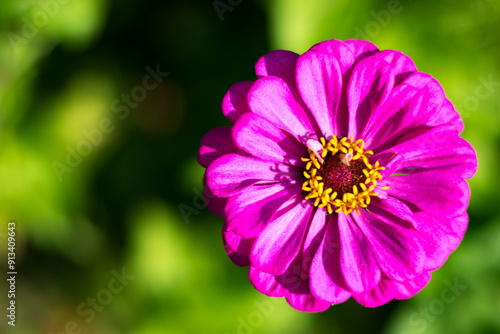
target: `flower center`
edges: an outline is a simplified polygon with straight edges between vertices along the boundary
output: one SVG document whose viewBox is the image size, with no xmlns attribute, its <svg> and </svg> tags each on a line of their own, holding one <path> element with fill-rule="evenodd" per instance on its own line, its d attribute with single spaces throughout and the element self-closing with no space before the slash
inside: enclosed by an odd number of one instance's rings
<svg viewBox="0 0 500 334">
<path fill-rule="evenodd" d="M 382 178 L 380 172 L 385 167 L 379 167 L 378 160 L 373 166 L 367 158 L 374 153 L 369 150 L 364 150 L 364 141 L 360 139 L 355 141 L 351 138 L 344 137 L 339 141 L 335 135 L 328 143 L 322 136 L 320 142 L 313 140 L 307 142 L 309 157 L 301 159 L 307 163 L 303 175 L 308 179 L 304 183 L 302 189 L 308 192 L 305 199 L 315 199 L 314 206 L 319 207 L 326 207 L 329 213 L 344 211 L 346 215 L 356 209 L 359 214 L 359 208 L 366 208 L 370 203 L 370 196 L 378 196 L 373 191 L 377 184 L 377 180 Z"/>
</svg>

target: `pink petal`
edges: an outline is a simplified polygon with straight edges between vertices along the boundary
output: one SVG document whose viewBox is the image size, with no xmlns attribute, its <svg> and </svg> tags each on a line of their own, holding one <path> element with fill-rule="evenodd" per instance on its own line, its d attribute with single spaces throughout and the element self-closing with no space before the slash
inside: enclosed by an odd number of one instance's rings
<svg viewBox="0 0 500 334">
<path fill-rule="evenodd" d="M 402 219 L 403 220 L 408 222 L 408 224 L 417 225 L 413 220 L 413 216 L 414 214 L 406 204 L 395 198 L 389 196 L 389 197 L 385 199 L 381 199 L 378 197 L 372 197 L 371 204 Z"/>
<path fill-rule="evenodd" d="M 455 109 L 452 104 L 447 98 L 445 100 L 439 113 L 432 121 L 427 124 L 433 126 L 437 126 L 446 124 L 451 125 L 455 128 L 458 134 L 461 134 L 464 128 L 463 122 L 459 114 Z"/>
<path fill-rule="evenodd" d="M 462 215 L 465 211 L 468 205 L 470 195 L 470 191 L 467 182 L 460 178 L 452 177 L 448 174 L 438 170 L 434 171 L 419 172 L 409 175 L 391 177 L 386 181 L 390 184 L 388 191 L 389 195 L 413 204 L 422 210 L 427 211 L 438 217 L 449 218 L 453 218 Z"/>
<path fill-rule="evenodd" d="M 340 303 L 348 299 L 351 295 L 342 274 L 340 257 L 341 253 L 341 248 L 337 215 L 329 215 L 328 218 L 327 228 L 320 246 L 312 262 L 310 272 L 310 283 L 312 294 L 321 299 L 334 304 Z"/>
<path fill-rule="evenodd" d="M 462 238 L 468 222 L 467 214 L 452 219 L 435 217 L 424 211 L 420 211 L 412 212 L 408 206 L 399 200 L 389 196 L 387 199 L 382 200 L 376 197 L 372 200 L 372 205 L 392 214 L 412 224 L 418 234 L 418 240 L 425 254 L 424 270 L 436 270 L 442 266 L 451 252 L 455 249 Z M 417 210 L 419 208 L 413 207 Z M 456 228 L 458 232 L 453 229 Z"/>
<path fill-rule="evenodd" d="M 417 72 L 412 74 L 407 78 L 405 79 L 403 83 L 414 87 L 418 89 L 421 89 L 426 86 L 426 90 L 430 92 L 431 98 L 437 100 L 432 102 L 441 105 L 444 103 L 444 94 L 443 89 L 437 80 L 427 73 Z"/>
<path fill-rule="evenodd" d="M 282 79 L 275 77 L 264 77 L 256 81 L 256 82 L 249 94 L 249 104 L 252 111 L 256 114 L 264 118 L 277 127 L 288 132 L 296 138 L 300 143 L 304 144 L 309 136 L 316 135 L 306 111 L 302 107 L 295 99 L 289 87 Z"/>
<path fill-rule="evenodd" d="M 254 82 L 252 81 L 242 81 L 244 82 L 239 82 L 230 87 L 230 88 L 223 98 L 221 105 L 222 110 L 224 114 L 230 121 L 235 122 L 241 115 L 250 111 L 247 100 L 247 96 Z"/>
<path fill-rule="evenodd" d="M 414 279 L 403 282 L 393 282 L 393 284 L 397 290 L 394 297 L 397 299 L 404 299 L 409 298 L 413 296 L 417 293 L 424 287 L 425 287 L 430 280 L 431 276 L 431 273 L 427 271 L 422 274 Z"/>
<path fill-rule="evenodd" d="M 354 40 L 345 40 L 344 43 L 346 45 L 350 48 L 353 55 L 355 59 L 360 59 L 377 53 L 378 52 L 378 48 L 372 43 L 368 41 L 362 40 L 356 40 L 352 39 Z"/>
<path fill-rule="evenodd" d="M 410 85 L 420 90 L 424 89 L 428 95 L 429 102 L 434 106 L 439 106 L 436 112 L 431 116 L 430 114 L 427 119 L 427 123 L 432 122 L 438 115 L 445 101 L 445 95 L 443 89 L 437 80 L 430 75 L 425 73 L 417 72 L 412 74 L 404 80 L 403 84 Z"/>
<path fill-rule="evenodd" d="M 252 188 L 234 195 L 229 198 L 226 207 L 225 219 L 229 229 L 233 230 L 238 234 L 244 237 L 255 237 L 259 235 L 265 227 L 273 214 L 278 211 L 284 205 L 298 194 L 302 192 L 301 184 L 297 183 L 276 183 L 278 184 L 253 186 Z"/>
<path fill-rule="evenodd" d="M 467 214 L 467 212 L 466 212 L 462 215 L 457 217 L 451 222 L 451 226 L 454 232 L 456 237 L 459 241 L 453 244 L 455 246 L 452 246 L 453 250 L 457 247 L 460 241 L 462 240 L 466 230 L 468 224 L 469 218 Z"/>
<path fill-rule="evenodd" d="M 352 292 L 362 292 L 375 288 L 379 282 L 381 277 L 381 272 L 373 254 L 372 249 L 368 241 L 363 235 L 355 223 L 352 219 L 351 215 L 345 215 L 339 212 L 338 218 L 341 247 L 340 259 L 342 272 L 346 283 Z"/>
<path fill-rule="evenodd" d="M 305 292 L 306 293 L 291 293 L 286 295 L 286 299 L 289 304 L 294 308 L 300 311 L 305 312 L 321 312 L 327 310 L 331 304 L 331 303 L 319 299 L 315 297 L 309 293 Z"/>
<path fill-rule="evenodd" d="M 232 128 L 233 138 L 236 143 L 240 148 L 254 156 L 266 160 L 289 164 L 296 166 L 302 166 L 305 164 L 301 161 L 301 157 L 308 156 L 306 147 L 263 118 L 252 113 L 248 113 L 241 116 Z"/>
<path fill-rule="evenodd" d="M 397 173 L 404 174 L 410 174 L 423 171 L 440 171 L 463 178 L 471 178 L 475 173 L 477 169 L 477 159 L 475 151 L 469 143 L 463 139 L 459 137 L 453 127 L 438 127 L 406 144 L 408 146 L 412 144 L 413 148 L 401 153 L 404 159 L 397 170 Z"/>
<path fill-rule="evenodd" d="M 265 55 L 258 60 L 255 66 L 255 69 L 257 76 L 262 77 L 271 76 L 278 77 L 284 80 L 291 89 L 296 88 L 295 71 L 296 63 L 299 55 L 293 52 L 284 50 L 275 50 Z"/>
<path fill-rule="evenodd" d="M 363 210 L 359 216 L 356 211 L 352 215 L 359 228 L 369 242 L 374 255 L 381 270 L 390 278 L 399 281 L 413 278 L 422 272 L 425 258 L 422 248 L 418 241 L 418 234 L 412 228 L 410 224 L 389 213 L 374 205 L 370 205 L 370 211 Z"/>
<path fill-rule="evenodd" d="M 420 238 L 422 247 L 425 253 L 426 260 L 424 270 L 435 270 L 441 267 L 447 259 L 451 251 L 451 244 L 448 237 L 443 228 L 439 223 L 434 223 L 439 221 L 438 218 L 429 215 L 429 219 L 422 224 L 419 224 L 418 231 Z"/>
<path fill-rule="evenodd" d="M 268 296 L 273 297 L 283 297 L 289 292 L 276 280 L 276 276 L 259 270 L 253 266 L 250 266 L 249 279 L 252 285 L 260 292 Z"/>
<path fill-rule="evenodd" d="M 198 154 L 198 162 L 202 167 L 206 168 L 216 159 L 226 154 L 231 153 L 236 153 L 241 151 L 236 145 L 232 137 L 231 131 L 231 127 L 218 127 L 220 128 L 215 128 L 206 133 L 201 140 L 201 145 Z"/>
<path fill-rule="evenodd" d="M 249 257 L 251 249 L 253 245 L 254 239 L 245 239 L 231 231 L 226 230 L 224 227 L 222 233 L 224 245 L 227 253 L 230 258 L 236 265 L 244 267 L 249 265 L 250 263 Z"/>
<path fill-rule="evenodd" d="M 285 182 L 295 180 L 301 178 L 302 169 L 286 165 L 265 161 L 255 158 L 242 156 L 235 154 L 227 154 L 215 160 L 207 169 L 207 183 L 211 191 L 218 197 L 228 197 L 239 192 L 248 187 L 257 183 L 262 184 Z"/>
<path fill-rule="evenodd" d="M 376 109 L 363 132 L 362 137 L 367 138 L 366 145 L 375 150 L 382 145 L 393 141 L 412 130 L 421 127 L 431 119 L 435 117 L 441 108 L 442 100 L 432 97 L 426 86 L 418 89 L 409 85 L 402 85 L 394 89 L 386 101 Z"/>
<path fill-rule="evenodd" d="M 290 305 L 296 309 L 306 312 L 316 312 L 323 311 L 329 307 L 330 303 L 322 300 L 311 293 L 309 281 L 309 271 L 311 263 L 321 241 L 325 230 L 325 212 L 317 209 L 310 222 L 303 244 L 301 253 L 299 252 L 297 256 L 283 274 L 276 277 L 280 285 L 287 290 L 286 298 Z"/>
<path fill-rule="evenodd" d="M 296 204 L 274 220 L 269 222 L 265 229 L 257 238 L 251 253 L 251 264 L 262 271 L 278 275 L 283 274 L 296 257 L 301 248 L 303 240 L 313 207 L 305 200 Z"/>
<path fill-rule="evenodd" d="M 459 138 L 453 125 L 443 125 L 433 128 L 425 127 L 421 127 L 409 132 L 388 144 L 384 144 L 380 149 L 379 153 L 373 157 L 374 161 L 381 159 L 381 165 L 385 165 L 386 169 L 382 173 L 383 175 L 402 174 L 436 170 L 456 177 L 469 178 L 476 172 L 477 166 L 477 159 L 473 148 L 465 141 Z M 397 165 L 391 167 L 390 172 L 383 160 L 383 156 L 391 156 L 396 153 L 395 157 Z"/>
<path fill-rule="evenodd" d="M 273 297 L 281 297 L 285 296 L 288 303 L 294 308 L 300 311 L 307 312 L 320 312 L 326 310 L 330 305 L 330 303 L 321 300 L 311 295 L 308 285 L 308 280 L 302 281 L 298 280 L 296 275 L 288 271 L 283 275 L 278 276 L 260 271 L 251 265 L 250 270 L 249 278 L 251 282 L 258 291 L 266 295 Z"/>
<path fill-rule="evenodd" d="M 302 98 L 316 120 L 324 136 L 329 137 L 333 135 L 340 135 L 337 125 L 337 111 L 342 89 L 342 79 L 340 67 L 335 57 L 326 53 L 321 53 L 309 51 L 299 57 L 297 64 L 297 85 Z"/>
<path fill-rule="evenodd" d="M 451 252 L 453 252 L 462 240 L 468 224 L 468 215 L 465 213 L 457 217 L 452 219 L 436 217 L 424 211 L 414 213 L 413 218 L 417 229 L 422 236 L 427 240 L 427 244 L 423 244 L 428 258 L 426 270 L 434 270 L 442 266 Z"/>
<path fill-rule="evenodd" d="M 377 307 L 384 304 L 393 299 L 394 299 L 398 291 L 393 282 L 393 281 L 384 278 L 380 280 L 380 283 L 372 290 L 360 293 L 353 293 L 353 298 L 360 304 L 367 307 Z"/>
<path fill-rule="evenodd" d="M 389 64 L 382 59 L 374 57 L 368 57 L 358 62 L 354 67 L 347 90 L 348 97 L 349 119 L 349 131 L 348 135 L 359 139 L 372 113 L 388 96 L 394 85 L 394 75 Z"/>
<path fill-rule="evenodd" d="M 213 214 L 220 217 L 224 217 L 224 212 L 227 204 L 228 198 L 215 196 L 208 187 L 206 179 L 206 171 L 203 178 L 203 187 L 204 185 L 203 194 L 205 203 L 209 211 Z"/>
<path fill-rule="evenodd" d="M 318 52 L 323 52 L 336 58 L 342 75 L 342 86 L 340 100 L 338 105 L 336 122 L 337 128 L 337 133 L 333 133 L 338 136 L 342 136 L 348 133 L 348 120 L 347 97 L 347 84 L 351 75 L 355 63 L 374 51 L 373 50 L 367 53 L 360 54 L 356 53 L 356 57 L 351 49 L 354 45 L 347 43 L 349 44 L 336 40 L 329 40 L 317 44 L 310 49 L 312 51 Z"/>
<path fill-rule="evenodd" d="M 283 274 L 277 277 L 278 282 L 287 290 L 286 299 L 291 306 L 298 310 L 305 312 L 318 312 L 326 310 L 330 306 L 330 302 L 325 301 L 311 293 L 310 286 L 310 281 L 308 276 L 310 263 L 305 256 L 307 252 L 303 254 L 299 254 Z M 320 221 L 316 220 L 314 224 L 319 225 Z M 314 232 L 314 236 L 318 236 L 318 234 Z M 316 237 L 312 237 L 310 240 L 316 239 Z M 318 227 L 314 230 L 318 230 L 319 226 Z"/>
<path fill-rule="evenodd" d="M 402 53 L 398 51 L 390 50 L 384 50 L 376 53 L 374 56 L 380 58 L 384 60 L 392 66 L 392 71 L 397 73 L 395 81 L 395 85 L 399 85 L 412 73 L 416 72 L 417 69 L 413 61 L 409 57 Z"/>
<path fill-rule="evenodd" d="M 342 74 L 346 73 L 350 73 L 351 68 L 355 61 L 356 60 L 353 53 L 348 45 L 341 41 L 337 40 L 327 40 L 319 43 L 311 47 L 310 51 L 323 52 L 334 56 L 338 62 Z"/>
<path fill-rule="evenodd" d="M 312 217 L 310 224 L 307 230 L 307 234 L 302 248 L 302 257 L 301 261 L 302 267 L 301 279 L 304 280 L 309 278 L 311 264 L 314 258 L 323 239 L 326 228 L 326 212 L 322 209 L 317 209 Z"/>
<path fill-rule="evenodd" d="M 250 273 L 250 279 L 253 285 L 261 292 L 269 296 L 276 297 L 280 297 L 285 296 L 289 304 L 296 309 L 305 312 L 318 312 L 326 310 L 330 306 L 329 302 L 323 301 L 311 294 L 309 287 L 309 278 L 301 279 L 303 273 L 303 263 L 302 254 L 298 254 L 282 275 L 276 275 L 263 272 L 251 266 Z"/>
<path fill-rule="evenodd" d="M 296 78 L 296 65 L 299 55 L 293 52 L 284 50 L 275 50 L 264 56 L 259 59 L 255 67 L 256 73 L 258 77 L 266 77 L 270 76 L 282 79 L 287 85 L 294 99 L 301 108 L 305 110 L 308 118 L 312 120 L 312 117 L 304 104 L 297 89 Z M 312 127 L 313 125 L 315 131 L 318 130 L 314 121 Z"/>
</svg>

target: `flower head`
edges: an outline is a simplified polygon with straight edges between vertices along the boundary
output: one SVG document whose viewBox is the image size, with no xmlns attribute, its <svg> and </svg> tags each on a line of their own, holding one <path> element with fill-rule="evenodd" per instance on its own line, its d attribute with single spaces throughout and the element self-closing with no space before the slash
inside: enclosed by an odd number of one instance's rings
<svg viewBox="0 0 500 334">
<path fill-rule="evenodd" d="M 302 55 L 280 50 L 264 55 L 256 64 L 257 80 L 237 83 L 231 87 L 222 102 L 222 111 L 234 125 L 213 129 L 203 137 L 198 159 L 206 171 L 205 179 L 208 207 L 214 213 L 224 217 L 223 238 L 229 257 L 240 266 L 250 265 L 250 282 L 261 292 L 272 297 L 285 297 L 295 309 L 311 312 L 321 311 L 352 297 L 362 305 L 374 307 L 395 299 L 409 298 L 423 288 L 431 277 L 430 272 L 439 268 L 462 239 L 468 222 L 467 209 L 470 193 L 466 180 L 476 172 L 477 160 L 473 148 L 459 136 L 463 129 L 463 123 L 438 82 L 429 75 L 419 72 L 410 58 L 399 52 L 390 50 L 380 51 L 370 42 L 354 40 L 343 41 L 332 40 L 319 43 Z"/>
</svg>

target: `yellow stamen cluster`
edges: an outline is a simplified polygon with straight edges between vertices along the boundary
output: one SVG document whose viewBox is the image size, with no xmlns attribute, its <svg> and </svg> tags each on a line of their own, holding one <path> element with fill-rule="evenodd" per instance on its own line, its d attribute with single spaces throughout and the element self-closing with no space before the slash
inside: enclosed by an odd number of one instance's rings
<svg viewBox="0 0 500 334">
<path fill-rule="evenodd" d="M 328 212 L 332 214 L 334 210 L 337 214 L 341 211 L 348 214 L 355 210 L 359 213 L 359 208 L 366 208 L 370 203 L 370 196 L 377 196 L 377 193 L 373 191 L 377 184 L 377 180 L 382 178 L 380 172 L 385 167 L 380 167 L 378 160 L 373 166 L 368 160 L 368 155 L 375 154 L 369 150 L 364 151 L 364 141 L 361 139 L 354 141 L 351 135 L 350 139 L 344 137 L 339 141 L 335 135 L 327 143 L 324 137 L 319 139 L 323 147 L 321 154 L 308 149 L 309 157 L 301 159 L 306 163 L 306 167 L 303 173 L 307 180 L 303 183 L 302 190 L 309 192 L 305 199 L 315 199 L 314 206 L 321 208 L 326 207 Z M 365 181 L 353 186 L 352 192 L 344 193 L 341 198 L 337 198 L 337 193 L 331 188 L 326 188 L 322 178 L 318 173 L 322 166 L 324 160 L 328 154 L 334 155 L 338 153 L 351 157 L 349 160 L 356 160 L 361 159 L 366 167 L 362 171 L 365 177 Z"/>
</svg>

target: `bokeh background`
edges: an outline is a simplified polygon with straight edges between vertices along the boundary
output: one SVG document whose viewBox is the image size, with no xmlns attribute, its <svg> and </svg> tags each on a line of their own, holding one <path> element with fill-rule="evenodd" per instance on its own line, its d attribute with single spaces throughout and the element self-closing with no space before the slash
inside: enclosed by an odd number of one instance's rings
<svg viewBox="0 0 500 334">
<path fill-rule="evenodd" d="M 87 333 L 98 334 L 221 333 L 459 333 L 500 333 L 500 208 L 498 169 L 500 162 L 500 0 L 411 1 L 241 0 L 168 1 L 138 0 L 1 0 L 0 5 L 0 260 L 2 272 L 7 272 L 7 222 L 16 221 L 17 311 L 16 327 L 7 326 L 5 314 L 8 301 L 6 280 L 0 283 L 1 333 Z M 351 300 L 317 315 L 296 312 L 282 300 L 261 296 L 247 280 L 247 269 L 233 265 L 224 252 L 221 239 L 222 219 L 211 215 L 200 200 L 203 170 L 195 161 L 201 136 L 211 128 L 230 124 L 220 112 L 220 101 L 228 88 L 237 81 L 254 80 L 253 64 L 264 54 L 279 47 L 301 53 L 320 40 L 333 39 L 367 38 L 383 49 L 397 49 L 409 55 L 420 70 L 437 78 L 465 121 L 463 136 L 477 149 L 479 170 L 470 183 L 472 194 L 469 210 L 470 224 L 462 243 L 423 291 L 409 300 L 395 301 L 375 309 L 364 308 Z M 149 72 L 157 70 L 164 74 L 147 82 L 151 90 L 145 90 L 143 81 Z M 122 282 L 113 278 L 124 274 Z"/>
</svg>

